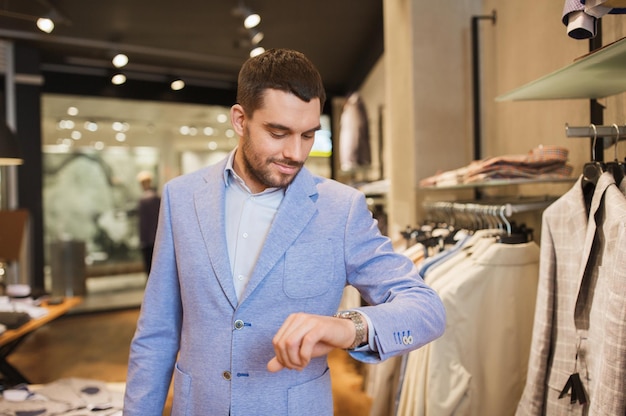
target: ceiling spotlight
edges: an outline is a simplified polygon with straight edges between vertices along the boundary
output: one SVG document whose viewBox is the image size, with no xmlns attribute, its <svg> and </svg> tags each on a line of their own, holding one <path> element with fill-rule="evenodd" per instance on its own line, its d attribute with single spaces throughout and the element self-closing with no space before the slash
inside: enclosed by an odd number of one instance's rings
<svg viewBox="0 0 626 416">
<path fill-rule="evenodd" d="M 36 20 L 36 24 L 38 29 L 46 33 L 51 33 L 54 29 L 56 24 L 72 24 L 59 10 L 50 6 L 49 11 L 45 14 L 41 16 Z"/>
<path fill-rule="evenodd" d="M 261 17 L 256 13 L 254 13 L 245 5 L 243 0 L 239 0 L 237 7 L 233 11 L 233 15 L 244 19 L 244 26 L 247 30 L 255 27 L 261 22 Z"/>
<path fill-rule="evenodd" d="M 176 79 L 171 82 L 170 87 L 173 91 L 178 91 L 184 88 L 185 86 L 185 82 L 181 79 Z"/>
<path fill-rule="evenodd" d="M 249 33 L 250 37 L 250 42 L 251 40 L 252 45 L 257 45 L 262 41 L 264 37 L 264 33 L 256 29 L 252 29 Z"/>
<path fill-rule="evenodd" d="M 54 29 L 55 25 L 52 19 L 45 17 L 41 17 L 37 19 L 36 24 L 39 29 L 43 32 L 47 33 L 51 33 Z"/>
<path fill-rule="evenodd" d="M 251 49 L 250 56 L 251 58 L 259 55 L 266 51 L 265 50 L 263 47 L 257 47 L 252 50 Z"/>
<path fill-rule="evenodd" d="M 91 121 L 86 121 L 84 124 L 84 128 L 88 131 L 92 132 L 96 132 L 98 130 L 98 126 L 97 122 Z"/>
<path fill-rule="evenodd" d="M 246 29 L 250 29 L 255 27 L 259 25 L 261 19 L 260 15 L 259 15 L 255 13 L 248 13 L 244 19 L 244 26 Z"/>
<path fill-rule="evenodd" d="M 126 77 L 124 74 L 120 73 L 117 73 L 111 78 L 111 82 L 115 85 L 121 85 L 125 83 L 126 81 Z"/>
<path fill-rule="evenodd" d="M 127 65 L 129 60 L 127 55 L 126 55 L 122 53 L 118 53 L 113 57 L 112 61 L 113 65 L 117 68 L 121 68 Z"/>
</svg>

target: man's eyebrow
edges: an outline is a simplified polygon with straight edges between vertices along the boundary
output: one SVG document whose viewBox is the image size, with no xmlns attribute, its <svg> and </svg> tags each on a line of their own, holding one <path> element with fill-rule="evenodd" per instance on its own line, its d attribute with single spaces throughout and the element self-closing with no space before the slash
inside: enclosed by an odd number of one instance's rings
<svg viewBox="0 0 626 416">
<path fill-rule="evenodd" d="M 268 122 L 265 125 L 267 128 L 276 130 L 287 131 L 292 131 L 292 129 L 288 127 L 281 124 Z M 310 129 L 304 132 L 304 133 L 308 133 L 317 131 L 321 129 L 321 125 L 319 123 L 317 126 Z"/>
</svg>

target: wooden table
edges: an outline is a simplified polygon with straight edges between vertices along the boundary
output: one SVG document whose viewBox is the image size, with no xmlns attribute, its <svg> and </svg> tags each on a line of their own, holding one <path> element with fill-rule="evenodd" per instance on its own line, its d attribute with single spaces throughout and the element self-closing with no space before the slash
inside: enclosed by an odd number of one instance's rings
<svg viewBox="0 0 626 416">
<path fill-rule="evenodd" d="M 66 297 L 61 304 L 50 305 L 45 302 L 41 305 L 47 309 L 48 313 L 43 316 L 37 318 L 33 318 L 19 327 L 14 329 L 8 329 L 0 335 L 0 373 L 3 378 L 3 384 L 15 385 L 21 383 L 28 383 L 27 378 L 21 374 L 18 370 L 9 363 L 6 359 L 10 354 L 29 334 L 51 321 L 65 314 L 73 307 L 79 304 L 83 299 L 79 297 Z"/>
</svg>

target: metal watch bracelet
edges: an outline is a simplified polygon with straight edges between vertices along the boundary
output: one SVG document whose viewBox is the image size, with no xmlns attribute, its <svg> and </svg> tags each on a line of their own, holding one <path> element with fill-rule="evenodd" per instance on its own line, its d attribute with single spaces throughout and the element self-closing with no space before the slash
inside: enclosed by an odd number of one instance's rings
<svg viewBox="0 0 626 416">
<path fill-rule="evenodd" d="M 334 316 L 339 318 L 346 319 L 350 319 L 354 323 L 356 331 L 354 342 L 346 349 L 354 349 L 361 345 L 365 344 L 367 342 L 366 335 L 365 325 L 363 320 L 363 316 L 358 312 L 354 311 L 343 311 L 335 314 Z"/>
</svg>

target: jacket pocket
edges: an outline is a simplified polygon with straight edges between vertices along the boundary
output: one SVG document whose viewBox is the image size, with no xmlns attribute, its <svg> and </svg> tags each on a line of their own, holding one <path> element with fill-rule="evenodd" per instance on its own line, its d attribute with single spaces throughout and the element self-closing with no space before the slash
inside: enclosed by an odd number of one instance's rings
<svg viewBox="0 0 626 416">
<path fill-rule="evenodd" d="M 189 397 L 191 385 L 191 376 L 181 371 L 176 363 L 174 374 L 174 390 L 172 406 L 172 415 L 183 416 L 188 414 Z"/>
<path fill-rule="evenodd" d="M 292 387 L 288 391 L 288 416 L 332 416 L 334 412 L 332 398 L 332 392 L 330 376 L 330 372 L 328 368 L 320 377 L 300 385 Z"/>
<path fill-rule="evenodd" d="M 297 243 L 288 250 L 285 255 L 285 262 L 283 282 L 284 293 L 289 297 L 297 299 L 302 298 L 308 298 L 323 295 L 331 288 L 334 277 L 334 258 L 333 241 L 329 240 L 317 242 L 303 242 Z"/>
</svg>

